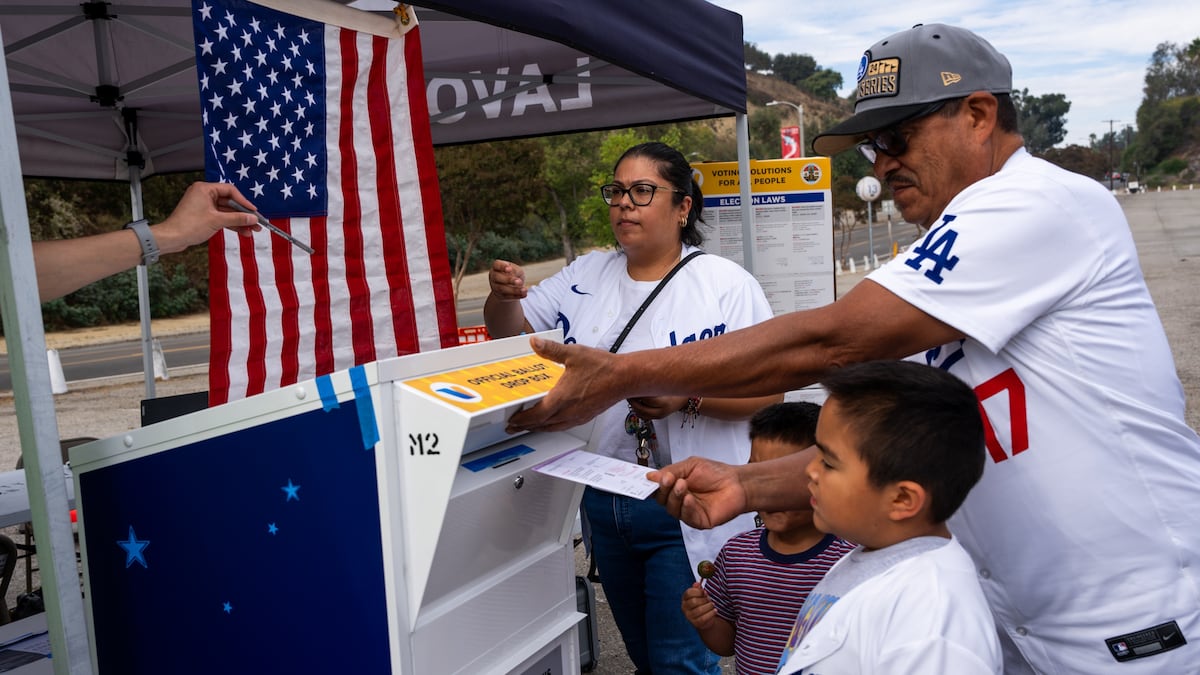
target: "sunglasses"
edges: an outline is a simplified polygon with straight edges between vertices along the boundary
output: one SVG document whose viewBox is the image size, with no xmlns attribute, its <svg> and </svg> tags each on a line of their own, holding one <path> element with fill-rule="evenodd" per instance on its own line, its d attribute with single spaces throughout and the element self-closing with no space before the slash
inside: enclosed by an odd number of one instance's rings
<svg viewBox="0 0 1200 675">
<path fill-rule="evenodd" d="M 900 157 L 908 151 L 908 139 L 914 132 L 914 123 L 938 111 L 950 101 L 941 101 L 905 120 L 875 133 L 873 137 L 869 137 L 857 145 L 857 149 L 870 163 L 874 164 L 879 153 L 890 157 Z"/>
</svg>

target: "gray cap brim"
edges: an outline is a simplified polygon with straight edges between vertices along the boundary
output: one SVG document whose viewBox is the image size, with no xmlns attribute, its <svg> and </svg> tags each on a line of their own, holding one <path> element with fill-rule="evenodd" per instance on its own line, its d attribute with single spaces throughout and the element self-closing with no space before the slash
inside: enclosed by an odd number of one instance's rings
<svg viewBox="0 0 1200 675">
<path fill-rule="evenodd" d="M 928 102 L 909 105 L 866 110 L 851 117 L 817 136 L 813 141 L 813 150 L 817 155 L 832 156 L 850 148 L 867 139 L 867 133 L 881 130 L 925 114 L 933 107 Z"/>
</svg>

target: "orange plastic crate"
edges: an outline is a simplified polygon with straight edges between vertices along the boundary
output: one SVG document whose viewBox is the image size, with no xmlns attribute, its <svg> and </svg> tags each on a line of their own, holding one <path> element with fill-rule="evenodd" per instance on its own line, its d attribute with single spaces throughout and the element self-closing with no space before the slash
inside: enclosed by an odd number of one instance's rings
<svg viewBox="0 0 1200 675">
<path fill-rule="evenodd" d="M 485 326 L 481 325 L 478 326 L 458 327 L 459 344 L 468 344 L 481 342 L 490 340 L 490 336 L 487 331 Z"/>
</svg>

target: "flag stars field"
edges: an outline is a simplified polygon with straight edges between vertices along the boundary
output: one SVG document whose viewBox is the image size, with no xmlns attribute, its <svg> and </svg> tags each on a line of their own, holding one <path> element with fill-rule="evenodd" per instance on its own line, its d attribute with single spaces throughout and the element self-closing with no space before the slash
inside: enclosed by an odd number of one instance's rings
<svg viewBox="0 0 1200 675">
<path fill-rule="evenodd" d="M 126 560 L 125 567 L 128 568 L 136 561 L 148 570 L 148 565 L 144 555 L 144 551 L 149 545 L 149 540 L 138 540 L 134 528 L 131 524 L 129 530 L 129 540 L 121 541 L 116 542 L 126 553 Z"/>
<path fill-rule="evenodd" d="M 286 486 L 282 486 L 280 489 L 286 493 L 286 497 L 285 501 L 289 501 L 293 500 L 299 501 L 298 491 L 301 486 L 293 484 L 293 481 L 289 478 Z"/>
</svg>

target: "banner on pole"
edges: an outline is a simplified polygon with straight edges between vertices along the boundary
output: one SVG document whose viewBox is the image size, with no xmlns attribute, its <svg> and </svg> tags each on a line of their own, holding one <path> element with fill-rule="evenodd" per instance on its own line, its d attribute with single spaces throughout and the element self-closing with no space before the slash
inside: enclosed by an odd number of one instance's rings
<svg viewBox="0 0 1200 675">
<path fill-rule="evenodd" d="M 798 126 L 781 127 L 781 158 L 786 159 L 797 159 L 802 157 L 800 145 L 800 131 Z"/>
</svg>

